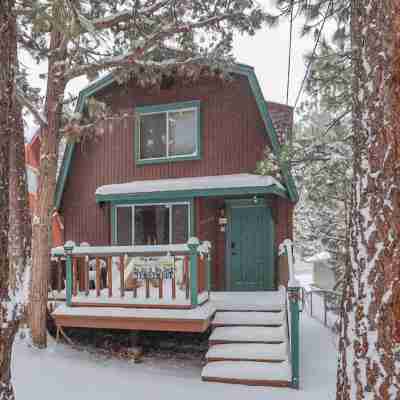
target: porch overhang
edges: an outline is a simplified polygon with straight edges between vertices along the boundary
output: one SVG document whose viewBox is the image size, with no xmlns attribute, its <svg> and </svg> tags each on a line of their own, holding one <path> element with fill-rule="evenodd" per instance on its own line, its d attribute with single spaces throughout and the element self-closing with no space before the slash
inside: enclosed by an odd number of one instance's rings
<svg viewBox="0 0 400 400">
<path fill-rule="evenodd" d="M 285 198 L 289 198 L 286 188 L 273 177 L 242 173 L 244 174 L 223 175 L 167 179 L 136 181 L 127 183 L 106 185 L 97 188 L 96 193 L 96 202 L 100 203 L 104 202 L 121 203 L 129 201 L 139 201 L 156 200 L 158 201 L 184 199 L 199 197 L 240 196 L 244 196 L 270 194 L 274 194 Z"/>
</svg>

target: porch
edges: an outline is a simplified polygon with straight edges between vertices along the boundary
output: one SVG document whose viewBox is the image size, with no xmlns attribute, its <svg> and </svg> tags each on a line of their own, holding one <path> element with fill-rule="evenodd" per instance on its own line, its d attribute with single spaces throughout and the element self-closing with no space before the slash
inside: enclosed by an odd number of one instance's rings
<svg viewBox="0 0 400 400">
<path fill-rule="evenodd" d="M 206 356 L 207 363 L 203 370 L 202 379 L 206 381 L 247 384 L 298 387 L 299 287 L 290 287 L 288 296 L 284 286 L 272 291 L 242 292 L 210 292 L 210 243 L 191 238 L 186 245 L 152 246 L 123 246 L 105 247 L 75 246 L 69 242 L 62 248 L 53 249 L 52 257 L 57 259 L 56 265 L 60 267 L 64 258 L 66 263 L 65 302 L 57 307 L 52 314 L 59 330 L 70 327 L 202 333 L 212 328 L 209 343 L 210 348 Z M 285 257 L 292 265 L 292 254 L 287 247 Z M 91 263 L 96 267 L 90 271 Z M 243 373 L 244 364 L 245 370 L 252 373 Z"/>
<path fill-rule="evenodd" d="M 286 292 L 283 287 L 279 291 L 256 292 L 210 292 L 208 301 L 194 308 L 127 307 L 128 303 L 123 307 L 110 304 L 107 308 L 104 303 L 100 306 L 96 304 L 89 304 L 75 302 L 71 308 L 63 300 L 52 314 L 58 327 L 77 327 L 107 329 L 118 329 L 156 331 L 189 332 L 199 333 L 204 332 L 210 327 L 215 316 L 218 311 L 223 312 L 235 311 L 242 312 L 253 312 L 253 318 L 256 312 L 266 312 L 276 314 L 286 307 Z"/>
</svg>

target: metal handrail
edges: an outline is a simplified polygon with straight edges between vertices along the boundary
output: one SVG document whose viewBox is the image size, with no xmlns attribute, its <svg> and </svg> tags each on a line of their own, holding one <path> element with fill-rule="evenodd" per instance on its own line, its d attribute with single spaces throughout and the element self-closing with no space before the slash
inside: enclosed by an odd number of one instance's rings
<svg viewBox="0 0 400 400">
<path fill-rule="evenodd" d="M 323 298 L 324 312 L 323 316 L 324 326 L 328 326 L 327 315 L 328 311 L 332 310 L 336 310 L 340 308 L 341 307 L 333 308 L 329 308 L 328 306 L 327 295 L 330 295 L 339 299 L 340 300 L 342 294 L 338 291 L 327 289 L 314 288 L 310 290 L 304 290 L 305 295 L 306 293 L 306 297 L 310 298 L 309 306 L 310 304 L 309 312 L 311 317 L 313 317 L 313 294 L 322 294 Z M 305 304 L 305 296 L 303 299 L 303 308 Z"/>
</svg>

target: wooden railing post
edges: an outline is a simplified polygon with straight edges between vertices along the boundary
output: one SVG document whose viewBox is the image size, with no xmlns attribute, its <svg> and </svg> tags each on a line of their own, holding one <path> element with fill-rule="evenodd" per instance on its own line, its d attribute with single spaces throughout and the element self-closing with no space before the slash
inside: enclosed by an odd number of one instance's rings
<svg viewBox="0 0 400 400">
<path fill-rule="evenodd" d="M 66 302 L 67 306 L 71 306 L 72 300 L 72 264 L 73 260 L 72 259 L 72 255 L 75 244 L 74 242 L 70 241 L 69 241 L 65 243 L 64 247 L 64 251 L 66 258 Z"/>
<path fill-rule="evenodd" d="M 288 287 L 288 295 L 290 311 L 290 323 L 291 327 L 290 331 L 291 335 L 290 341 L 291 349 L 292 379 L 292 387 L 298 389 L 299 387 L 299 381 L 300 345 L 300 334 L 299 319 L 300 311 L 299 307 L 300 297 L 300 287 L 296 286 L 297 287 Z"/>
<path fill-rule="evenodd" d="M 210 293 L 211 287 L 211 253 L 210 251 L 207 255 L 206 262 L 206 290 L 209 294 Z"/>
<path fill-rule="evenodd" d="M 191 237 L 188 242 L 188 246 L 190 251 L 190 293 L 191 305 L 195 308 L 198 304 L 198 283 L 197 279 L 198 259 L 198 248 L 200 244 L 199 240 L 195 237 Z"/>
<path fill-rule="evenodd" d="M 288 294 L 288 299 L 290 311 L 290 336 L 291 358 L 292 375 L 291 386 L 296 389 L 299 389 L 300 363 L 300 328 L 299 324 L 300 320 L 300 292 L 301 288 L 299 283 L 295 276 L 294 268 L 293 245 L 292 240 L 286 239 L 283 244 L 284 252 L 288 258 L 289 271 Z"/>
</svg>

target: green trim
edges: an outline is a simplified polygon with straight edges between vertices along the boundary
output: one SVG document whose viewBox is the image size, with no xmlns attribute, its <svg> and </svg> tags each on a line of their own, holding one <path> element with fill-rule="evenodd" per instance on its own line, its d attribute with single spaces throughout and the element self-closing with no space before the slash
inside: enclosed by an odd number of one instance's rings
<svg viewBox="0 0 400 400">
<path fill-rule="evenodd" d="M 138 160 L 137 158 L 135 162 L 137 166 L 156 164 L 161 164 L 178 162 L 183 161 L 200 160 L 202 156 L 198 155 L 194 155 L 192 156 L 176 156 L 167 158 L 147 159 Z"/>
<path fill-rule="evenodd" d="M 112 245 L 116 245 L 117 241 L 116 232 L 117 216 L 117 212 L 116 208 L 114 204 L 111 204 L 110 208 L 111 218 L 111 241 Z"/>
<path fill-rule="evenodd" d="M 291 356 L 292 378 L 291 383 L 293 388 L 299 389 L 299 385 L 300 349 L 300 339 L 299 318 L 300 312 L 299 308 L 300 288 L 298 287 L 288 287 L 288 292 L 290 312 L 290 321 L 291 327 L 290 332 L 291 336 L 290 340 L 291 348 Z"/>
<path fill-rule="evenodd" d="M 272 123 L 268 108 L 263 96 L 256 76 L 253 68 L 247 65 L 241 64 L 236 64 L 232 69 L 232 73 L 236 73 L 247 77 L 258 108 L 263 120 L 265 128 L 265 132 L 271 143 L 272 149 L 275 155 L 279 157 L 280 147 L 276 131 Z M 55 208 L 59 209 L 66 181 L 70 168 L 71 160 L 75 145 L 73 143 L 67 145 L 57 184 L 55 203 Z M 93 95 L 102 89 L 112 84 L 115 80 L 111 73 L 82 90 L 79 95 L 76 111 L 81 112 L 88 97 Z M 297 203 L 298 195 L 294 180 L 287 166 L 282 166 L 283 173 L 290 200 Z M 182 157 L 180 160 L 185 161 Z"/>
<path fill-rule="evenodd" d="M 137 106 L 135 109 L 137 113 L 141 114 L 158 113 L 170 111 L 172 112 L 178 110 L 190 108 L 194 108 L 199 109 L 200 107 L 200 100 L 194 100 L 192 101 L 184 101 L 180 102 L 168 103 L 156 105 L 141 106 Z"/>
<path fill-rule="evenodd" d="M 275 194 L 284 198 L 287 198 L 287 193 L 283 190 L 276 186 L 272 185 L 267 187 L 254 187 L 234 188 L 212 189 L 184 190 L 178 191 L 170 190 L 172 191 L 144 193 L 138 194 L 136 193 L 132 194 L 96 195 L 96 203 L 105 202 L 112 202 L 115 204 L 120 204 L 126 202 L 152 201 L 172 201 L 172 199 L 179 200 L 197 197 L 228 196 L 241 196 L 261 194 Z"/>
<path fill-rule="evenodd" d="M 201 115 L 200 100 L 195 100 L 193 101 L 180 102 L 163 104 L 159 105 L 141 106 L 136 107 L 135 110 L 138 115 L 144 115 L 154 113 L 175 112 L 184 109 L 195 109 L 196 111 L 196 154 L 192 155 L 178 155 L 147 159 L 140 159 L 140 123 L 139 118 L 136 118 L 135 124 L 134 141 L 134 147 L 135 145 L 134 153 L 136 165 L 144 165 L 175 162 L 180 161 L 197 160 L 201 159 L 202 138 L 201 131 Z"/>
<path fill-rule="evenodd" d="M 208 293 L 210 293 L 211 289 L 211 249 L 210 249 L 206 259 L 206 274 L 207 274 L 206 278 L 207 286 L 206 288 Z"/>
<path fill-rule="evenodd" d="M 255 204 L 253 198 L 249 199 L 228 199 L 224 201 L 230 206 L 228 207 L 266 207 L 266 202 L 264 198 L 259 198 L 258 196 L 257 200 L 257 204 L 256 202 Z"/>
<path fill-rule="evenodd" d="M 190 289 L 191 305 L 195 308 L 198 304 L 198 284 L 197 280 L 198 258 L 198 251 L 197 251 L 199 244 L 194 244 L 188 243 L 188 246 L 190 250 Z"/>
<path fill-rule="evenodd" d="M 67 243 L 64 247 L 64 252 L 66 256 L 66 304 L 67 306 L 71 306 L 72 302 L 72 260 L 73 244 L 71 245 Z"/>
<path fill-rule="evenodd" d="M 196 216 L 195 203 L 193 198 L 192 197 L 189 201 L 190 205 L 189 222 L 189 238 L 195 236 L 196 236 Z"/>
</svg>

